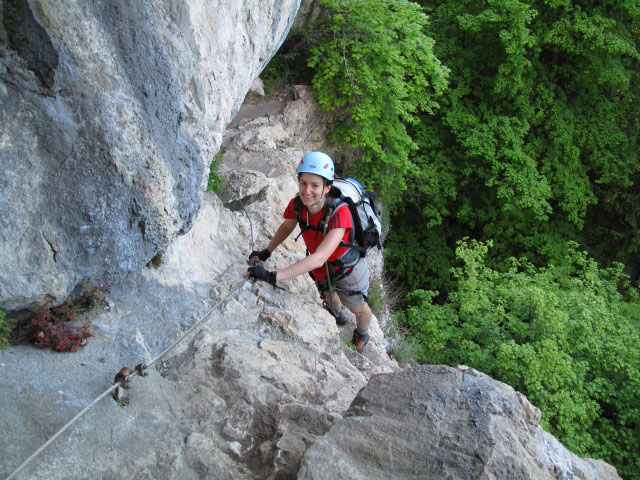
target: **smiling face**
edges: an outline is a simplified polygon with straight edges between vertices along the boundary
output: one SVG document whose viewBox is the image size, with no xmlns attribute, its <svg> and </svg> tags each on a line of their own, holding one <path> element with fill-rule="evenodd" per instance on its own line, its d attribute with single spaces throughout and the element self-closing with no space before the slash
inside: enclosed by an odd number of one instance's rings
<svg viewBox="0 0 640 480">
<path fill-rule="evenodd" d="M 324 186 L 324 178 L 318 175 L 310 173 L 302 173 L 299 178 L 299 193 L 303 204 L 308 208 L 315 205 L 318 202 L 329 192 L 331 185 Z"/>
</svg>

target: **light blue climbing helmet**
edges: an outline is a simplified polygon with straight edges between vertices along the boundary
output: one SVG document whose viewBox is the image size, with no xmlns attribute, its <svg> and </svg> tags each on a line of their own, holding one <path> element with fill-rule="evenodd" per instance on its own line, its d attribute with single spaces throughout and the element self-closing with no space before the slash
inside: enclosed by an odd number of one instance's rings
<svg viewBox="0 0 640 480">
<path fill-rule="evenodd" d="M 313 151 L 305 154 L 302 158 L 297 168 L 296 172 L 299 176 L 302 173 L 312 173 L 320 176 L 330 181 L 333 181 L 335 177 L 335 173 L 333 160 L 326 154 L 322 152 Z"/>
</svg>

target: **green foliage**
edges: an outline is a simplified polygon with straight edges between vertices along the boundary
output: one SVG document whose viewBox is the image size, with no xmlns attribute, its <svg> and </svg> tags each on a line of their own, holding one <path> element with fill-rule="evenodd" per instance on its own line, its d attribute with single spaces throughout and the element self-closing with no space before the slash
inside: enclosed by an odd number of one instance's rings
<svg viewBox="0 0 640 480">
<path fill-rule="evenodd" d="M 435 40 L 434 53 L 450 70 L 450 86 L 433 115 L 420 115 L 420 122 L 408 124 L 407 132 L 418 147 L 411 155 L 411 163 L 417 167 L 406 177 L 409 187 L 398 218 L 419 210 L 425 221 L 413 224 L 410 236 L 420 241 L 400 240 L 389 245 L 398 277 L 406 274 L 407 264 L 421 258 L 423 275 L 408 275 L 411 286 L 443 289 L 447 282 L 445 264 L 456 241 L 465 236 L 494 242 L 493 258 L 497 263 L 508 257 L 526 255 L 532 262 L 542 265 L 566 256 L 566 240 L 576 240 L 606 266 L 620 260 L 636 277 L 640 272 L 640 213 L 638 144 L 640 89 L 637 21 L 640 10 L 631 2 L 590 3 L 505 0 L 482 1 L 421 1 L 432 22 L 427 33 Z M 393 230 L 397 230 L 397 218 L 393 221 Z M 403 237 L 407 236 L 399 219 Z"/>
<path fill-rule="evenodd" d="M 217 155 L 211 163 L 207 186 L 206 191 L 212 191 L 217 192 L 221 189 L 224 184 L 224 178 L 220 175 L 219 171 L 219 167 L 221 166 L 223 159 L 223 155 Z"/>
<path fill-rule="evenodd" d="M 12 330 L 12 326 L 6 318 L 4 311 L 0 310 L 0 349 L 5 349 L 9 347 L 9 337 Z"/>
<path fill-rule="evenodd" d="M 417 5 L 405 0 L 321 0 L 322 11 L 313 28 L 322 33 L 311 48 L 308 64 L 314 70 L 313 85 L 319 103 L 325 109 L 334 111 L 337 115 L 337 123 L 331 137 L 338 142 L 344 142 L 359 152 L 358 176 L 366 179 L 368 186 L 374 186 L 389 198 L 406 188 L 405 176 L 416 171 L 409 154 L 418 148 L 407 132 L 406 125 L 418 122 L 420 112 L 433 113 L 437 108 L 436 97 L 441 95 L 446 85 L 448 71 L 437 59 L 433 52 L 434 43 L 424 32 L 427 25 L 427 18 Z"/>
<path fill-rule="evenodd" d="M 543 426 L 576 453 L 604 459 L 616 466 L 624 478 L 640 479 L 640 411 L 637 407 L 640 400 L 640 305 L 637 291 L 630 287 L 620 265 L 602 270 L 573 244 L 569 245 L 569 254 L 562 262 L 545 268 L 537 268 L 526 262 L 511 260 L 511 267 L 504 273 L 486 267 L 487 244 L 467 240 L 459 245 L 456 252 L 462 266 L 455 269 L 456 287 L 445 304 L 437 305 L 432 302 L 437 292 L 416 290 L 409 297 L 410 307 L 404 312 L 403 324 L 416 330 L 420 361 L 425 363 L 466 364 L 509 384 L 527 396 L 543 413 Z"/>
<path fill-rule="evenodd" d="M 368 293 L 368 303 L 374 315 L 378 316 L 384 307 L 384 294 L 382 286 L 379 282 L 371 281 L 370 286 Z"/>
<path fill-rule="evenodd" d="M 401 279 L 408 290 L 425 288 L 443 291 L 448 291 L 454 287 L 450 274 L 450 268 L 455 256 L 453 249 L 447 246 L 447 233 L 445 225 L 438 225 L 431 228 L 415 228 L 421 223 L 415 219 L 423 220 L 420 210 L 407 208 L 395 221 L 385 242 L 385 267 L 397 278 Z"/>
<path fill-rule="evenodd" d="M 309 68 L 306 64 L 306 55 L 300 51 L 287 51 L 287 47 L 299 41 L 300 34 L 293 31 L 289 34 L 287 41 L 283 46 L 283 50 L 278 52 L 267 65 L 260 76 L 263 81 L 265 92 L 267 95 L 271 94 L 276 86 L 280 84 L 287 84 L 310 83 L 312 74 Z"/>
<path fill-rule="evenodd" d="M 164 252 L 162 251 L 158 251 L 149 261 L 146 266 L 149 267 L 155 268 L 159 268 L 162 264 L 164 256 Z"/>
</svg>

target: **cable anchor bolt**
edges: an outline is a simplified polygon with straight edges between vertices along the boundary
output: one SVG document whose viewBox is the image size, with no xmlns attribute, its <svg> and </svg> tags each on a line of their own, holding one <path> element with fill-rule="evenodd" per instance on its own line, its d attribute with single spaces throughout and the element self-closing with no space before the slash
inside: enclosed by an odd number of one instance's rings
<svg viewBox="0 0 640 480">
<path fill-rule="evenodd" d="M 132 373 L 129 367 L 123 367 L 116 375 L 114 379 L 114 383 L 120 383 L 120 385 L 114 390 L 113 394 L 113 398 L 119 403 L 125 405 L 129 402 L 124 397 L 124 390 L 129 388 L 131 381 L 130 377 Z"/>
</svg>

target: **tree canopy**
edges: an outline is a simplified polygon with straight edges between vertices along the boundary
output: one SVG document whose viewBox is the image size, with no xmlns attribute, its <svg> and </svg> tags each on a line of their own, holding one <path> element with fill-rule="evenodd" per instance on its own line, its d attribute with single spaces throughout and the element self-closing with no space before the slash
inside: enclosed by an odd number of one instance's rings
<svg viewBox="0 0 640 480">
<path fill-rule="evenodd" d="M 448 71 L 434 55 L 434 41 L 426 35 L 427 17 L 417 4 L 402 0 L 380 0 L 375 2 L 358 0 L 322 0 L 324 8 L 313 29 L 323 32 L 323 37 L 311 47 L 308 64 L 314 71 L 313 86 L 321 107 L 337 112 L 337 124 L 331 137 L 357 150 L 359 154 L 358 173 L 367 183 L 386 193 L 407 189 L 406 179 L 414 177 L 417 170 L 410 157 L 419 147 L 407 131 L 407 126 L 419 123 L 421 113 L 433 113 L 438 106 L 435 99 L 441 95 L 446 85 Z"/>
<path fill-rule="evenodd" d="M 421 230 L 424 237 L 444 237 L 449 248 L 441 251 L 440 258 L 451 258 L 455 241 L 465 236 L 494 241 L 494 256 L 499 259 L 525 254 L 537 264 L 566 255 L 566 239 L 576 240 L 604 264 L 621 260 L 636 278 L 638 271 L 640 209 L 638 203 L 638 111 L 639 99 L 638 6 L 632 2 L 596 2 L 491 0 L 483 2 L 422 1 L 431 18 L 429 33 L 435 40 L 435 56 L 450 69 L 450 84 L 434 115 L 423 115 L 420 122 L 411 126 L 410 134 L 420 149 L 414 152 L 413 163 L 419 167 L 412 181 L 402 217 L 418 211 L 426 219 Z M 412 258 L 416 255 L 404 239 L 406 230 L 414 226 L 405 227 L 401 217 L 392 239 L 392 265 L 399 265 L 404 274 L 404 251 Z M 422 278 L 409 278 L 409 283 L 442 287 L 442 282 L 437 279 L 438 265 L 426 265 Z"/>
</svg>

